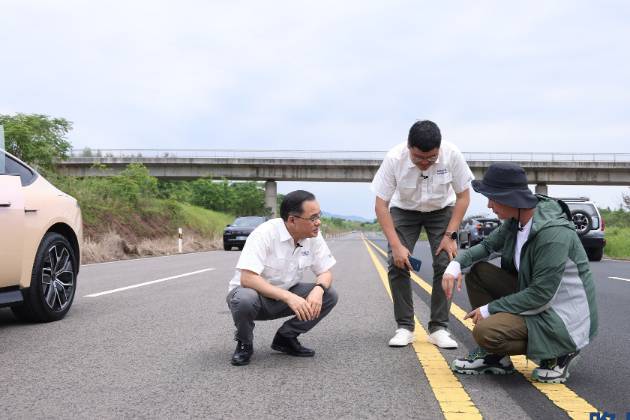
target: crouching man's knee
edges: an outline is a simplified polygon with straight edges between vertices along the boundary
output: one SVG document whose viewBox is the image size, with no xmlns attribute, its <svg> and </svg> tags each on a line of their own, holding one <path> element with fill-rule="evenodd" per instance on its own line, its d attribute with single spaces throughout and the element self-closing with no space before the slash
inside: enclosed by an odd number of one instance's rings
<svg viewBox="0 0 630 420">
<path fill-rule="evenodd" d="M 240 317 L 255 318 L 260 309 L 260 297 L 257 291 L 253 289 L 239 287 L 229 300 L 229 307 L 232 313 Z"/>
<path fill-rule="evenodd" d="M 338 300 L 338 294 L 334 288 L 330 287 L 325 293 L 323 297 L 323 305 L 332 308 L 337 304 Z"/>
<path fill-rule="evenodd" d="M 479 346 L 483 348 L 490 353 L 495 353 L 500 354 L 503 352 L 504 342 L 503 335 L 486 319 L 478 321 L 473 330 L 473 337 Z"/>
</svg>

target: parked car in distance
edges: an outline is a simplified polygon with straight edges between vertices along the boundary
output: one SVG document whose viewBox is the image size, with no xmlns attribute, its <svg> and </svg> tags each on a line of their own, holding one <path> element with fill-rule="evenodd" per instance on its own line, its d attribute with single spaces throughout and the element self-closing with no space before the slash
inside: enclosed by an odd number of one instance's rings
<svg viewBox="0 0 630 420">
<path fill-rule="evenodd" d="M 460 248 L 468 248 L 477 244 L 480 242 L 502 223 L 498 218 L 473 216 L 463 220 L 458 231 L 458 242 Z"/>
<path fill-rule="evenodd" d="M 22 320 L 38 322 L 56 321 L 64 317 L 72 305 L 75 294 L 80 265 L 82 234 L 82 216 L 77 200 L 57 189 L 33 169 L 12 155 L 0 149 L 0 237 L 0 307 L 10 307 L 15 315 Z"/>
<path fill-rule="evenodd" d="M 564 201 L 569 208 L 575 228 L 590 261 L 601 261 L 606 243 L 604 231 L 605 229 L 605 223 L 595 203 L 586 197 L 569 197 L 565 198 L 559 197 L 557 199 Z"/>
<path fill-rule="evenodd" d="M 246 216 L 242 217 L 237 217 L 234 222 L 226 227 L 223 234 L 223 242 L 224 250 L 228 251 L 235 247 L 242 250 L 246 240 L 250 233 L 260 224 L 267 220 L 267 217 L 257 216 Z"/>
</svg>

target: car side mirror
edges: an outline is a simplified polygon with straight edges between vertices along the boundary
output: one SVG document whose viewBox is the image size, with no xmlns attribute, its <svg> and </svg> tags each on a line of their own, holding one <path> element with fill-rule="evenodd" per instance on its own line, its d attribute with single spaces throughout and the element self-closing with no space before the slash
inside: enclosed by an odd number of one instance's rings
<svg viewBox="0 0 630 420">
<path fill-rule="evenodd" d="M 231 225 L 232 224 L 227 224 L 226 227 L 230 227 Z"/>
</svg>

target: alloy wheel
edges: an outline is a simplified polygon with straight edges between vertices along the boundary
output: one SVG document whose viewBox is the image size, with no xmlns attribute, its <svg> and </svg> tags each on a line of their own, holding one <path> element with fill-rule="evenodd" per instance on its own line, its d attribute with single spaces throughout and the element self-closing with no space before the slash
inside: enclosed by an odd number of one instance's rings
<svg viewBox="0 0 630 420">
<path fill-rule="evenodd" d="M 73 264 L 73 259 L 69 249 L 65 245 L 57 243 L 51 246 L 45 256 L 43 266 L 41 278 L 42 286 L 42 292 L 44 300 L 50 309 L 55 312 L 61 312 L 71 303 L 75 287 L 75 277 Z"/>
</svg>

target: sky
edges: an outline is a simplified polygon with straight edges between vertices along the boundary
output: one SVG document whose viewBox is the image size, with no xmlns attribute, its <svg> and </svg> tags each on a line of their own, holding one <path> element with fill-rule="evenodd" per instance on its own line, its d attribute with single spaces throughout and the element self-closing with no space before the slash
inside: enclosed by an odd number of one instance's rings
<svg viewBox="0 0 630 420">
<path fill-rule="evenodd" d="M 622 1 L 440 2 L 408 1 L 190 1 L 155 1 L 3 0 L 0 12 L 0 114 L 39 113 L 71 120 L 74 127 L 68 138 L 75 148 L 216 149 L 385 150 L 405 141 L 410 126 L 418 119 L 431 119 L 439 125 L 444 138 L 466 152 L 630 153 L 630 3 Z M 315 192 L 324 211 L 373 219 L 373 196 L 367 184 L 279 182 L 278 191 L 284 193 L 300 188 Z M 602 207 L 618 208 L 628 187 L 550 186 L 549 195 L 589 195 Z M 473 192 L 470 213 L 487 212 L 485 199 Z"/>
</svg>

